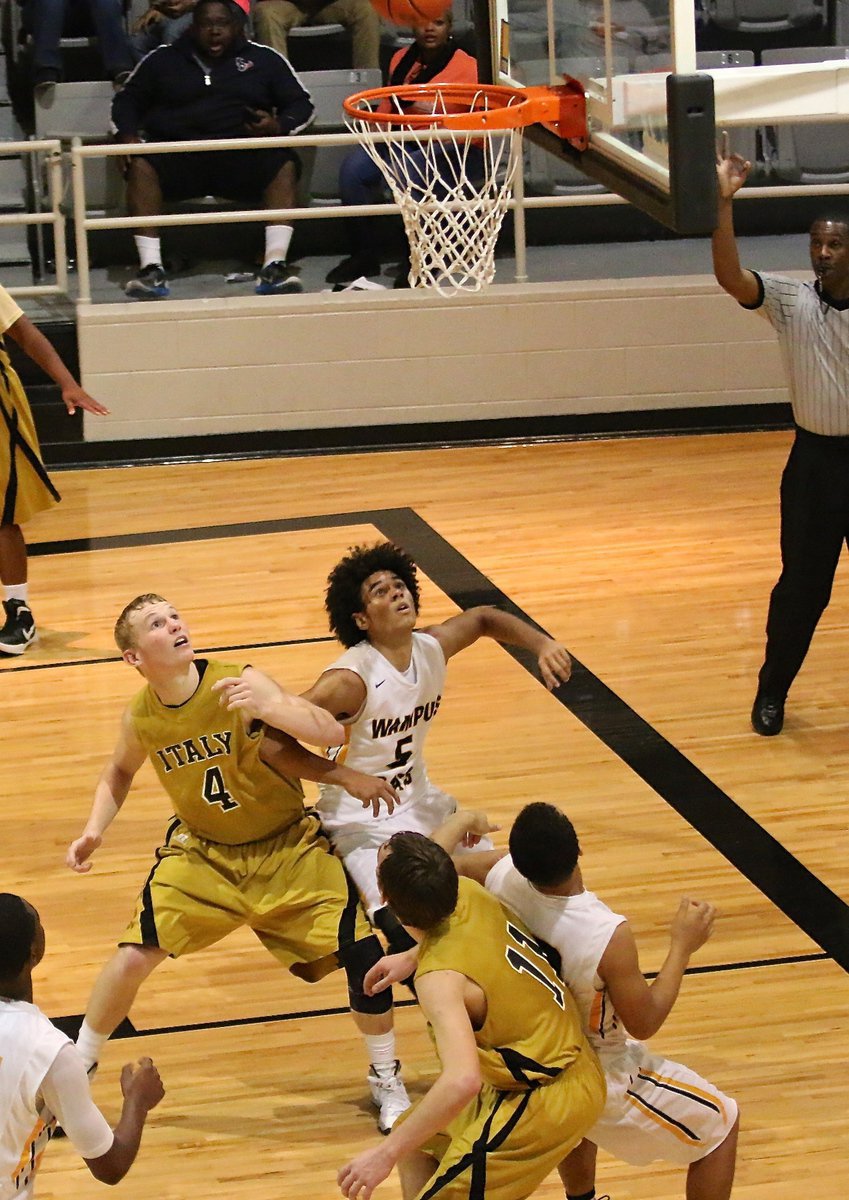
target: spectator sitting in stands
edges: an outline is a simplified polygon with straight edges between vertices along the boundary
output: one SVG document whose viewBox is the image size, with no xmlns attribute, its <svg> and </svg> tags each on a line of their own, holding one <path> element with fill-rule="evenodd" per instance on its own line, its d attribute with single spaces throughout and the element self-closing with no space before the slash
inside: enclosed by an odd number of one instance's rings
<svg viewBox="0 0 849 1200">
<path fill-rule="evenodd" d="M 390 62 L 389 85 L 436 83 L 476 83 L 478 78 L 476 60 L 456 45 L 452 33 L 453 21 L 451 11 L 414 29 L 415 41 L 411 46 L 398 50 Z M 351 254 L 328 273 L 325 280 L 330 283 L 348 283 L 359 277 L 380 274 L 381 268 L 376 237 L 376 225 L 379 218 L 361 217 L 347 220 Z M 358 146 L 345 157 L 340 168 L 339 193 L 343 204 L 370 204 L 381 200 L 384 178 L 379 167 L 364 148 Z M 406 155 L 410 161 L 409 175 L 415 175 L 415 157 L 424 158 L 420 151 L 411 148 Z M 395 286 L 408 286 L 403 263 Z M 446 143 L 444 152 L 447 157 L 451 152 Z M 384 100 L 382 107 L 389 112 L 388 102 Z"/>
<path fill-rule="evenodd" d="M 295 27 L 339 23 L 350 32 L 352 40 L 352 68 L 357 69 L 370 69 L 379 67 L 380 23 L 378 15 L 368 0 L 271 0 L 259 0 L 255 7 L 253 16 L 255 32 L 258 39 L 286 56 L 288 52 L 288 32 Z"/>
<path fill-rule="evenodd" d="M 63 35 L 89 34 L 93 23 L 106 75 L 118 84 L 122 83 L 133 65 L 126 34 L 121 0 L 26 0 L 24 15 L 25 26 L 33 38 L 33 85 L 37 96 L 62 79 L 62 65 L 60 41 Z"/>
<path fill-rule="evenodd" d="M 134 25 L 129 40 L 130 51 L 134 62 L 138 62 L 149 52 L 161 45 L 171 45 L 190 27 L 196 0 L 151 0 L 150 6 Z"/>
<path fill-rule="evenodd" d="M 142 129 L 149 141 L 198 140 L 248 136 L 260 138 L 294 134 L 308 126 L 314 115 L 312 100 L 285 59 L 268 47 L 247 41 L 243 31 L 250 0 L 198 0 L 190 27 L 173 45 L 160 47 L 141 61 L 113 100 L 112 118 L 119 143 L 140 144 Z M 231 199 L 260 196 L 265 208 L 295 208 L 299 160 L 293 151 L 279 147 L 250 151 L 217 151 L 130 156 L 127 168 L 127 204 L 130 215 L 151 216 L 162 212 L 163 200 L 187 199 L 210 194 Z M 293 230 L 289 224 L 267 224 L 265 258 L 256 290 L 259 295 L 302 292 L 302 282 L 288 268 L 286 260 Z M 136 299 L 159 299 L 169 295 L 156 227 L 141 228 L 136 238 L 141 270 L 126 286 L 126 294 Z"/>
</svg>

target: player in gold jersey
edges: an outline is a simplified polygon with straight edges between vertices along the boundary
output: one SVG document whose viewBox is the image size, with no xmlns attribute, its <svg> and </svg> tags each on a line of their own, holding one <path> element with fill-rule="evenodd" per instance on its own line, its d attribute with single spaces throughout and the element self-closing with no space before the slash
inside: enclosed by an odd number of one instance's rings
<svg viewBox="0 0 849 1200">
<path fill-rule="evenodd" d="M 149 593 L 130 602 L 116 624 L 115 636 L 123 657 L 147 682 L 125 711 L 117 744 L 99 780 L 86 828 L 68 849 L 67 864 L 78 873 L 90 870 L 91 856 L 126 799 L 137 770 L 149 758 L 176 812 L 140 895 L 133 918 L 95 984 L 77 1044 L 86 1065 L 95 1064 L 101 1046 L 127 1014 L 141 984 L 163 960 L 205 948 L 240 926 L 251 927 L 263 945 L 295 974 L 314 981 L 342 964 L 346 971 L 356 1025 L 367 1035 L 392 1001 L 365 996 L 361 980 L 381 953 L 342 865 L 330 851 L 316 818 L 305 813 L 299 772 L 326 775 L 337 768 L 293 742 L 294 736 L 318 744 L 333 742 L 342 732 L 335 719 L 303 698 L 287 693 L 255 668 L 196 658 L 187 627 L 167 600 Z M 383 780 L 372 780 L 342 766 L 344 786 L 357 788 L 366 803 L 392 802 L 393 794 Z M 247 707 L 238 687 L 215 686 L 236 676 L 251 682 L 252 704 Z"/>
<path fill-rule="evenodd" d="M 419 1002 L 431 1026 L 442 1066 L 441 1074 L 424 1099 L 398 1120 L 383 1144 L 362 1153 L 340 1170 L 337 1181 L 348 1200 L 367 1200 L 397 1163 L 404 1200 L 524 1200 L 579 1141 L 602 1111 L 606 1091 L 600 1066 L 583 1033 L 576 1005 L 529 931 L 475 881 L 460 878 L 448 853 L 421 833 L 396 833 L 381 850 L 378 872 L 383 897 L 420 946 L 416 985 Z"/>
</svg>

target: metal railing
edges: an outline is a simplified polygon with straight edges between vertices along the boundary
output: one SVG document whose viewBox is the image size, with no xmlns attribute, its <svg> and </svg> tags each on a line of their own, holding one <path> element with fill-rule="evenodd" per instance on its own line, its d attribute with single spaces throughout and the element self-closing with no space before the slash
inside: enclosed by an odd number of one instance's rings
<svg viewBox="0 0 849 1200">
<path fill-rule="evenodd" d="M 158 154 L 257 149 L 256 138 L 220 139 L 221 140 L 131 144 L 83 143 L 81 138 L 72 138 L 70 154 L 72 207 L 75 225 L 79 302 L 91 303 L 91 279 L 88 238 L 91 231 L 110 229 L 225 224 L 256 222 L 288 222 L 381 215 L 400 212 L 394 203 L 347 206 L 329 204 L 283 209 L 218 210 L 156 214 L 152 216 L 89 216 L 84 165 L 89 159 Z M 65 218 L 61 207 L 64 188 L 62 143 L 57 139 L 4 144 L 4 152 L 44 156 L 48 181 L 49 212 L 0 214 L 0 225 L 52 226 L 55 247 L 56 283 L 10 289 L 17 295 L 68 295 L 68 262 L 65 235 Z M 527 282 L 527 261 L 525 215 L 527 210 L 622 205 L 628 202 L 616 194 L 604 192 L 525 196 L 522 170 L 517 172 L 511 208 L 514 212 L 515 282 Z M 278 147 L 296 149 L 359 145 L 363 138 L 352 133 L 308 134 L 262 139 L 263 148 Z M 743 189 L 738 195 L 742 199 L 848 194 L 848 184 L 758 186 Z M 447 135 L 436 129 L 424 135 L 439 138 Z M 410 141 L 423 135 L 419 133 L 398 135 Z M 499 131 L 489 130 L 488 135 L 497 135 Z"/>
<path fill-rule="evenodd" d="M 44 226 L 52 226 L 55 249 L 56 273 L 56 284 L 40 284 L 11 286 L 7 289 L 15 296 L 66 296 L 68 292 L 68 262 L 66 245 L 65 216 L 62 210 L 62 202 L 64 187 L 62 145 L 58 139 L 42 139 L 36 140 L 2 143 L 3 156 L 18 155 L 27 160 L 28 176 L 35 184 L 43 162 L 46 173 L 49 211 L 41 211 L 43 188 L 34 185 L 33 190 L 39 201 L 36 212 L 10 213 L 0 214 L 0 226 L 17 226 L 34 227 L 39 238 Z"/>
</svg>

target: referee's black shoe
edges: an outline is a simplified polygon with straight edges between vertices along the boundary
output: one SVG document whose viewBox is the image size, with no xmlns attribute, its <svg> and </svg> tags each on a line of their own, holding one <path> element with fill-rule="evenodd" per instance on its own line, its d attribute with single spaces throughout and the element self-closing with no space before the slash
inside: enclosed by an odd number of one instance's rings
<svg viewBox="0 0 849 1200">
<path fill-rule="evenodd" d="M 751 715 L 751 721 L 754 731 L 762 736 L 775 736 L 782 731 L 784 720 L 784 710 L 785 698 L 759 689 L 755 699 Z"/>
</svg>

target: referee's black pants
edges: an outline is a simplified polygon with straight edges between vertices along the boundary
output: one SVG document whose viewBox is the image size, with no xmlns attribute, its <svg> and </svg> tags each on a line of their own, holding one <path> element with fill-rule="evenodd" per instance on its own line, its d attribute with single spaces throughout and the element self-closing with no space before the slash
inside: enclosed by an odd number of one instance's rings
<svg viewBox="0 0 849 1200">
<path fill-rule="evenodd" d="M 767 620 L 765 660 L 759 676 L 759 687 L 762 693 L 784 698 L 804 660 L 818 622 L 829 601 L 836 568 L 844 541 L 849 542 L 849 437 L 825 437 L 797 428 L 796 438 L 781 479 L 781 544 L 782 572 L 772 592 Z"/>
</svg>

